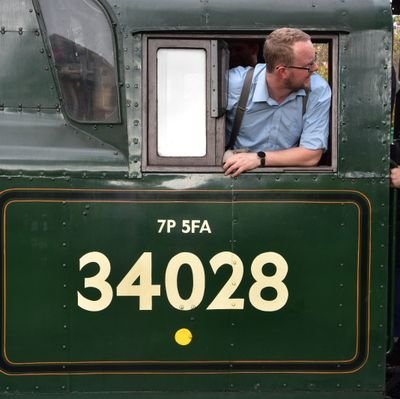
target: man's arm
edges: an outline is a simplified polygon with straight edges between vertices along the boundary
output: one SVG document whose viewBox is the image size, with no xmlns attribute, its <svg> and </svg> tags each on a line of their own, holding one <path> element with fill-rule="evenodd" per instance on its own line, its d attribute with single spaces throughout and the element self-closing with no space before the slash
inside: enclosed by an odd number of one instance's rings
<svg viewBox="0 0 400 399">
<path fill-rule="evenodd" d="M 323 150 L 312 150 L 301 147 L 296 147 L 288 149 L 275 151 L 270 151 L 266 152 L 266 166 L 313 166 L 317 165 L 323 153 Z M 229 175 L 235 177 L 244 172 L 256 168 L 260 166 L 260 160 L 256 153 L 237 153 L 228 158 L 223 166 L 225 175 Z"/>
</svg>

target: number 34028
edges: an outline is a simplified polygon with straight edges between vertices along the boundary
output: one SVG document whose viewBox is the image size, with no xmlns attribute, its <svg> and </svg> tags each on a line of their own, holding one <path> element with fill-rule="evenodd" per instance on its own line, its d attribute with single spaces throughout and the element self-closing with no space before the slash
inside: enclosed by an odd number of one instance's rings
<svg viewBox="0 0 400 399">
<path fill-rule="evenodd" d="M 202 262 L 195 254 L 188 252 L 181 252 L 171 258 L 165 270 L 165 292 L 170 305 L 177 310 L 188 311 L 197 308 L 203 301 L 206 285 L 205 271 Z M 273 252 L 265 252 L 256 256 L 252 262 L 250 269 L 254 281 L 249 290 L 248 297 L 251 304 L 255 309 L 266 312 L 273 312 L 282 308 L 287 302 L 289 296 L 287 286 L 283 283 L 288 271 L 288 265 L 286 261 L 280 254 Z M 161 296 L 161 285 L 152 283 L 152 252 L 143 252 L 138 259 L 116 287 L 116 296 L 127 296 L 138 297 L 139 310 L 148 311 L 153 309 L 153 298 Z M 99 269 L 96 275 L 84 278 L 84 288 L 93 288 L 99 291 L 99 298 L 95 300 L 87 298 L 78 291 L 77 294 L 78 306 L 87 311 L 96 312 L 104 310 L 111 304 L 114 294 L 113 288 L 107 280 L 111 271 L 111 263 L 105 255 L 99 252 L 88 252 L 79 259 L 79 271 L 92 262 L 97 264 Z M 223 266 L 230 266 L 231 274 L 222 288 L 208 306 L 206 310 L 243 310 L 245 305 L 245 298 L 232 297 L 242 281 L 244 273 L 244 266 L 239 256 L 229 251 L 223 251 L 212 257 L 209 262 L 214 275 Z M 179 291 L 178 275 L 183 266 L 189 267 L 192 274 L 192 286 L 188 297 L 182 298 Z M 276 292 L 276 297 L 272 299 L 266 299 L 261 296 L 264 288 L 273 288 Z M 274 264 L 276 269 L 275 274 L 266 276 L 263 272 L 263 267 L 267 264 Z"/>
</svg>

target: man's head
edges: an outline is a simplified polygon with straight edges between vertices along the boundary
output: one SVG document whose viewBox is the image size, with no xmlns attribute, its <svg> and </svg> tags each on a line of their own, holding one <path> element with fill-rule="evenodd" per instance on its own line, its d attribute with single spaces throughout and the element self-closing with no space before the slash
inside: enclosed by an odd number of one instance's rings
<svg viewBox="0 0 400 399">
<path fill-rule="evenodd" d="M 292 28 L 281 28 L 272 32 L 266 39 L 264 46 L 264 56 L 267 66 L 267 73 L 276 73 L 286 87 L 293 91 L 301 89 L 309 89 L 311 74 L 318 69 L 315 56 L 315 50 L 312 44 L 310 36 L 301 30 Z"/>
</svg>

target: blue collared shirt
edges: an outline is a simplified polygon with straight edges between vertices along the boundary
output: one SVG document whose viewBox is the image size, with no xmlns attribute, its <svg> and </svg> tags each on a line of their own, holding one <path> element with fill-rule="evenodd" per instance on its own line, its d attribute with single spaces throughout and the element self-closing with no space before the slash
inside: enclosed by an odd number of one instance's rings
<svg viewBox="0 0 400 399">
<path fill-rule="evenodd" d="M 313 73 L 310 80 L 310 90 L 307 102 L 306 111 L 303 116 L 303 99 L 306 94 L 304 89 L 291 93 L 280 105 L 269 96 L 266 80 L 266 64 L 256 64 L 246 109 L 234 148 L 247 148 L 251 151 L 281 150 L 298 146 L 313 150 L 321 149 L 326 150 L 329 132 L 329 120 L 331 100 L 331 91 L 327 82 L 317 74 Z M 248 68 L 239 67 L 229 70 L 229 77 L 228 102 L 226 116 L 226 142 L 229 142 L 230 134 L 238 103 L 245 77 Z"/>
</svg>

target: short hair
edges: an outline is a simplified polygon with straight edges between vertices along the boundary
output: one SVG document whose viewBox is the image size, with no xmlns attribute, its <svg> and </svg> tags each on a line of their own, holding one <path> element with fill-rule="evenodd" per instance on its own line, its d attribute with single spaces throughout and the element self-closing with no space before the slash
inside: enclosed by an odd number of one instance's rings
<svg viewBox="0 0 400 399">
<path fill-rule="evenodd" d="M 286 65 L 291 65 L 293 62 L 293 44 L 300 41 L 310 41 L 311 37 L 300 29 L 290 28 L 279 28 L 270 33 L 266 38 L 264 45 L 263 53 L 268 72 L 272 72 L 279 63 L 282 63 Z"/>
</svg>

